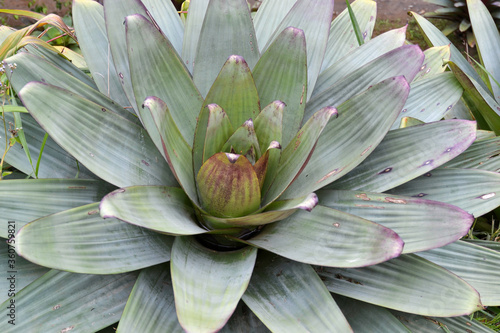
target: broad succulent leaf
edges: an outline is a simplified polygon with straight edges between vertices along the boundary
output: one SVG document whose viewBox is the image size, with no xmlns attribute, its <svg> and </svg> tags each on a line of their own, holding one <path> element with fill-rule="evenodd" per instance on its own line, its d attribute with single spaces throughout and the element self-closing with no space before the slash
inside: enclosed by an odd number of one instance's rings
<svg viewBox="0 0 500 333">
<path fill-rule="evenodd" d="M 284 0 L 280 1 L 264 0 L 262 3 L 254 18 L 254 23 L 256 35 L 259 45 L 260 52 L 263 52 L 271 37 L 278 27 L 278 26 L 298 0 Z"/>
<path fill-rule="evenodd" d="M 259 51 L 256 37 L 250 14 L 245 0 L 210 0 L 205 16 L 201 30 L 194 62 L 193 79 L 202 96 L 206 96 L 220 69 L 229 56 L 237 54 L 243 57 L 250 68 L 253 68 L 257 62 L 259 57 Z"/>
<path fill-rule="evenodd" d="M 408 95 L 409 89 L 407 81 L 400 76 L 383 81 L 364 92 L 352 98 L 338 107 L 338 118 L 328 124 L 317 142 L 316 147 L 308 163 L 302 172 L 294 181 L 281 198 L 291 198 L 304 195 L 327 185 L 351 170 L 364 160 L 375 148 L 383 138 L 401 110 Z"/>
<path fill-rule="evenodd" d="M 184 29 L 184 25 L 174 5 L 171 1 L 153 0 L 141 0 L 148 10 L 148 13 L 158 26 L 167 39 L 171 42 L 178 55 L 180 55 L 182 51 Z"/>
<path fill-rule="evenodd" d="M 184 332 L 178 321 L 174 301 L 174 294 L 172 284 L 169 264 L 162 264 L 144 269 L 139 275 L 131 292 L 117 328 L 117 332 L 149 332 L 153 331 L 159 327 L 168 332 L 175 333 L 180 333 Z"/>
<path fill-rule="evenodd" d="M 150 96 L 156 96 L 165 102 L 170 110 L 179 129 L 186 142 L 192 145 L 196 124 L 196 119 L 201 109 L 203 101 L 188 71 L 172 45 L 164 35 L 145 18 L 139 15 L 127 16 L 126 27 L 128 54 L 128 60 L 130 64 L 130 73 L 138 110 L 140 110 L 145 99 Z M 154 133 L 149 115 L 141 113 L 141 119 L 150 133 Z M 152 48 L 156 52 L 149 52 Z"/>
<path fill-rule="evenodd" d="M 147 17 L 147 11 L 143 3 L 139 0 L 104 0 L 104 12 L 106 27 L 110 50 L 115 64 L 115 71 L 109 74 L 117 77 L 122 86 L 130 105 L 136 110 L 136 99 L 134 95 L 134 91 L 132 85 L 132 74 L 130 70 L 129 59 L 127 53 L 127 48 L 126 25 L 124 25 L 125 16 L 137 14 Z M 139 104 L 141 101 L 137 101 Z"/>
<path fill-rule="evenodd" d="M 348 174 L 331 185 L 330 188 L 360 190 L 376 192 L 383 192 L 411 180 L 432 170 L 457 156 L 468 148 L 475 140 L 476 123 L 464 120 L 446 120 L 399 129 L 388 132 L 384 139 L 367 159 Z"/>
<path fill-rule="evenodd" d="M 453 74 L 449 72 L 446 73 L 438 74 L 427 78 L 421 79 L 411 84 L 410 94 L 402 111 L 398 118 L 395 122 L 392 129 L 398 128 L 403 117 L 413 117 L 427 123 L 441 120 L 447 112 L 451 110 L 460 99 L 464 90 Z"/>
<path fill-rule="evenodd" d="M 462 55 L 460 52 L 449 40 L 441 31 L 420 15 L 412 11 L 411 14 L 415 19 L 420 28 L 421 28 L 425 38 L 428 43 L 433 46 L 444 46 L 449 45 L 451 50 L 450 60 L 455 63 L 465 73 L 472 78 L 477 82 L 486 90 L 488 90 L 486 86 L 472 66 Z"/>
<path fill-rule="evenodd" d="M 224 144 L 227 141 L 234 131 L 230 121 L 225 112 L 218 104 L 209 104 L 202 109 L 198 118 L 196 130 L 193 145 L 193 168 L 194 174 L 197 174 L 203 163 L 216 153 L 221 152 Z"/>
<path fill-rule="evenodd" d="M 477 333 L 491 333 L 495 332 L 476 320 L 472 319 L 471 316 L 449 317 L 435 317 L 423 316 L 395 311 L 391 311 L 398 320 L 414 332 L 416 331 L 424 333 L 430 333 L 435 332 L 438 330 L 447 330 L 451 332 L 470 331 Z"/>
<path fill-rule="evenodd" d="M 264 107 L 254 121 L 255 130 L 261 149 L 268 147 L 275 141 L 281 144 L 283 142 L 282 138 L 283 128 L 283 118 L 287 105 L 281 101 L 277 100 Z"/>
<path fill-rule="evenodd" d="M 117 75 L 114 62 L 109 47 L 109 42 L 106 30 L 103 6 L 96 2 L 91 0 L 75 0 L 72 9 L 75 28 L 78 32 L 78 37 L 79 45 L 84 56 L 96 85 L 103 94 L 109 97 L 123 107 L 129 106 L 130 102 L 127 98 Z"/>
<path fill-rule="evenodd" d="M 85 165 L 98 176 L 117 186 L 162 184 L 175 186 L 176 182 L 162 156 L 155 147 L 148 135 L 143 129 L 100 105 L 94 103 L 69 91 L 42 83 L 30 82 L 19 93 L 25 105 L 29 107 L 33 116 L 55 140 L 61 146 Z M 51 96 L 50 101 L 46 96 Z"/>
<path fill-rule="evenodd" d="M 494 137 L 479 140 L 477 139 L 466 151 L 450 161 L 444 164 L 442 167 L 449 168 L 472 168 L 498 172 L 500 171 L 500 137 Z"/>
<path fill-rule="evenodd" d="M 316 270 L 330 291 L 339 294 L 366 302 L 402 311 L 424 315 L 445 316 L 457 316 L 471 313 L 482 308 L 478 292 L 463 280 L 441 267 L 413 254 L 407 254 L 380 264 L 367 267 L 346 269 L 330 267 L 318 267 Z M 456 293 L 457 288 L 462 292 Z"/>
<path fill-rule="evenodd" d="M 81 96 L 112 111 L 126 119 L 132 122 L 137 122 L 137 117 L 122 107 L 118 105 L 104 94 L 100 93 L 90 86 L 76 78 L 71 74 L 36 56 L 26 53 L 20 53 L 5 60 L 9 64 L 17 63 L 16 68 L 10 76 L 10 81 L 15 89 L 19 91 L 28 83 L 32 81 L 42 82 L 65 89 Z"/>
<path fill-rule="evenodd" d="M 279 223 L 270 224 L 257 235 L 245 242 L 251 244 L 295 261 L 319 265 L 337 267 L 357 267 L 375 264 L 399 256 L 403 248 L 403 240 L 393 231 L 380 225 L 346 213 L 318 205 L 311 212 L 303 211 L 298 212 Z M 351 237 L 355 234 L 357 241 L 352 243 L 346 243 L 341 240 Z"/>
<path fill-rule="evenodd" d="M 489 86 L 496 101 L 500 104 L 500 86 L 497 84 L 500 79 L 500 66 L 498 63 L 498 56 L 500 53 L 500 35 L 497 27 L 489 11 L 481 0 L 467 0 L 467 8 L 469 13 L 471 24 L 473 27 L 474 35 L 477 41 L 478 48 L 480 49 L 481 61 L 491 77 L 488 77 Z"/>
<path fill-rule="evenodd" d="M 0 324 L 2 332 L 32 331 L 34 327 L 41 332 L 56 331 L 68 332 L 72 330 L 79 331 L 97 331 L 118 321 L 124 308 L 137 276 L 137 272 L 113 275 L 97 275 L 77 274 L 51 270 L 22 290 L 15 296 L 16 317 L 23 320 L 16 320 L 14 325 L 9 324 L 7 320 L 3 320 Z M 10 299 L 1 304 L 3 318 L 6 318 Z M 34 313 L 40 314 L 35 316 Z"/>
<path fill-rule="evenodd" d="M 225 333 L 242 332 L 250 330 L 253 333 L 269 333 L 271 332 L 258 318 L 249 308 L 243 301 L 240 301 L 235 311 L 228 322 L 226 324 L 219 332 L 221 333 Z"/>
<path fill-rule="evenodd" d="M 500 134 L 500 106 L 490 94 L 489 91 L 485 90 L 482 86 L 470 76 L 465 73 L 461 68 L 454 63 L 450 62 L 449 64 L 458 80 L 464 88 L 464 93 L 463 97 L 469 107 L 476 118 L 478 118 L 478 123 L 484 128 L 493 130 L 497 135 Z"/>
<path fill-rule="evenodd" d="M 314 90 L 311 97 L 313 98 L 324 90 L 343 78 L 344 76 L 365 65 L 379 57 L 387 53 L 404 45 L 406 34 L 406 27 L 402 27 L 402 28 L 391 30 L 369 41 L 361 46 L 354 49 L 343 57 L 321 72 L 319 76 Z"/>
<path fill-rule="evenodd" d="M 242 299 L 262 321 L 274 332 L 309 332 L 313 331 L 330 332 L 352 332 L 349 325 L 322 282 L 314 271 L 309 265 L 298 263 L 267 253 L 260 252 L 249 286 Z"/>
<path fill-rule="evenodd" d="M 254 170 L 252 165 L 245 156 L 231 153 L 225 153 L 221 152 L 214 155 L 205 162 L 200 169 L 196 177 L 201 208 L 210 214 L 216 217 L 238 217 L 247 215 L 257 211 L 260 207 L 261 197 L 259 180 Z"/>
<path fill-rule="evenodd" d="M 450 61 L 451 53 L 451 49 L 449 44 L 444 46 L 438 46 L 429 48 L 424 51 L 425 59 L 420 71 L 417 75 L 414 80 L 415 81 L 419 80 L 423 78 L 427 78 L 445 71 L 447 67 L 447 62 Z"/>
<path fill-rule="evenodd" d="M 359 68 L 331 85 L 324 83 L 324 90 L 309 101 L 306 106 L 305 113 L 305 119 L 309 118 L 311 113 L 322 107 L 330 105 L 338 105 L 365 91 L 371 87 L 393 77 L 402 76 L 410 83 L 418 72 L 424 56 L 419 47 L 412 45 L 407 45 L 393 50 L 381 56 Z"/>
<path fill-rule="evenodd" d="M 0 288 L 5 292 L 0 297 L 0 304 L 11 298 L 16 291 L 19 291 L 49 271 L 49 268 L 37 265 L 21 257 L 15 255 L 15 239 L 8 240 L 2 239 L 4 245 L 0 250 L 0 258 L 2 261 L 2 271 L 0 274 Z M 15 288 L 12 288 L 11 283 L 15 284 Z M 11 274 L 13 274 L 15 278 L 13 280 Z M 10 244 L 13 247 L 9 247 Z"/>
<path fill-rule="evenodd" d="M 231 55 L 224 64 L 213 84 L 208 92 L 204 102 L 204 106 L 211 104 L 217 104 L 225 111 L 233 127 L 237 128 L 249 119 L 253 119 L 260 113 L 260 105 L 256 87 L 249 67 L 245 59 L 238 55 Z"/>
<path fill-rule="evenodd" d="M 359 46 L 358 42 L 354 33 L 351 20 L 346 8 L 341 14 L 336 17 L 331 25 L 329 38 L 324 60 L 323 63 L 322 70 L 326 69 L 347 54 L 352 50 Z M 364 40 L 370 40 L 375 23 L 376 11 L 376 2 L 371 0 L 357 0 L 352 3 L 351 6 L 361 31 Z"/>
<path fill-rule="evenodd" d="M 260 100 L 262 106 L 267 105 L 277 100 L 283 102 L 286 106 L 282 115 L 282 120 L 279 125 L 286 129 L 280 137 L 280 139 L 274 139 L 284 146 L 288 145 L 301 126 L 307 99 L 307 56 L 305 35 L 303 31 L 295 28 L 289 27 L 280 34 L 269 47 L 259 60 L 253 71 L 253 74 Z M 272 122 L 278 122 L 278 118 Z"/>
<path fill-rule="evenodd" d="M 42 160 L 39 166 L 38 175 L 39 178 L 74 178 L 93 179 L 97 178 L 96 176 L 63 149 L 49 136 L 45 143 L 42 155 L 40 158 L 41 147 L 43 143 L 46 133 L 31 115 L 24 113 L 21 117 L 27 143 L 33 161 Z M 35 177 L 36 166 L 27 159 L 25 151 L 21 145 L 17 144 L 10 148 L 6 157 L 5 161 L 27 175 Z M 14 117 L 9 113 L 4 113 L 5 121 L 15 123 Z M 3 155 L 5 151 L 5 146 L 0 144 L 0 153 Z"/>
<path fill-rule="evenodd" d="M 148 97 L 144 102 L 144 108 L 148 108 L 151 114 L 160 135 L 164 153 L 170 169 L 181 186 L 193 203 L 198 204 L 198 200 L 195 181 L 192 166 L 193 166 L 191 146 L 185 141 L 173 117 L 171 112 L 163 101 L 156 97 Z"/>
<path fill-rule="evenodd" d="M 185 24 L 182 51 L 181 55 L 184 62 L 190 73 L 193 73 L 193 69 L 201 31 L 208 6 L 210 0 L 195 0 L 189 3 L 189 15 L 187 16 Z"/>
<path fill-rule="evenodd" d="M 322 190 L 318 192 L 321 205 L 342 211 L 382 225 L 396 232 L 404 241 L 403 253 L 409 253 L 427 250 L 433 248 L 440 247 L 458 240 L 467 233 L 474 220 L 473 216 L 455 206 L 440 202 L 416 198 L 358 191 L 340 191 Z"/>
<path fill-rule="evenodd" d="M 338 113 L 336 109 L 332 107 L 325 107 L 313 115 L 304 125 L 283 151 L 280 160 L 277 172 L 273 182 L 265 195 L 264 206 L 274 201 L 279 197 L 301 172 L 308 161 L 313 151 L 322 132 L 332 117 L 336 117 Z"/>
<path fill-rule="evenodd" d="M 199 244 L 195 239 L 188 237 L 176 237 L 172 251 L 171 269 L 172 275 L 172 281 L 175 298 L 175 306 L 180 324 L 187 332 L 215 332 L 224 326 L 230 317 L 247 287 L 254 268 L 257 252 L 255 248 L 246 247 L 238 251 L 224 252 L 213 251 Z M 199 279 L 202 275 L 204 279 Z"/>
<path fill-rule="evenodd" d="M 339 295 L 334 295 L 335 300 L 355 332 L 366 332 L 369 327 L 369 331 L 375 333 L 398 333 L 405 332 L 410 333 L 411 331 L 407 328 L 394 316 L 386 309 L 375 305 L 363 302 L 350 298 Z"/>
<path fill-rule="evenodd" d="M 93 274 L 113 274 L 132 271 L 170 260 L 170 254 L 173 238 L 122 222 L 116 219 L 104 219 L 99 216 L 99 203 L 82 206 L 48 216 L 38 220 L 40 223 L 29 223 L 18 232 L 19 239 L 16 238 L 16 249 L 18 254 L 33 262 L 44 266 L 78 273 Z M 52 245 L 41 250 L 38 245 L 47 243 Z"/>
<path fill-rule="evenodd" d="M 6 180 L 0 182 L 0 201 L 2 204 L 0 207 L 0 222 L 2 226 L 0 230 L 0 237 L 7 238 L 8 234 L 8 221 L 15 221 L 16 232 L 27 223 L 39 218 L 68 209 L 92 203 L 101 200 L 103 196 L 113 189 L 113 187 L 101 181 L 81 179 L 21 179 L 19 180 Z"/>
<path fill-rule="evenodd" d="M 500 291 L 496 288 L 491 288 L 492 284 L 497 283 L 500 277 L 500 273 L 497 268 L 500 263 L 500 254 L 496 251 L 474 244 L 459 241 L 443 247 L 419 253 L 418 255 L 456 274 L 465 280 L 479 292 L 481 296 L 481 301 L 484 306 L 497 305 L 500 299 Z"/>
<path fill-rule="evenodd" d="M 287 15 L 280 24 L 268 42 L 264 49 L 270 47 L 272 41 L 285 29 L 291 26 L 301 30 L 304 32 L 307 45 L 307 99 L 311 96 L 313 90 L 320 72 L 326 48 L 326 41 L 328 40 L 330 24 L 332 18 L 334 1 L 330 0 L 318 0 L 313 2 L 306 0 L 298 0 Z"/>
<path fill-rule="evenodd" d="M 162 186 L 136 186 L 119 189 L 110 193 L 101 201 L 100 208 L 100 213 L 102 217 L 107 218 L 113 217 L 129 223 L 135 225 L 163 233 L 175 235 L 190 235 L 203 233 L 207 231 L 197 225 L 196 220 L 191 202 L 184 192 L 178 188 Z"/>
<path fill-rule="evenodd" d="M 439 201 L 452 204 L 478 217 L 492 210 L 500 205 L 500 195 L 496 194 L 500 192 L 500 174 L 484 170 L 468 169 L 440 168 L 427 173 L 411 181 L 397 187 L 387 192 L 393 194 L 416 197 Z"/>
</svg>

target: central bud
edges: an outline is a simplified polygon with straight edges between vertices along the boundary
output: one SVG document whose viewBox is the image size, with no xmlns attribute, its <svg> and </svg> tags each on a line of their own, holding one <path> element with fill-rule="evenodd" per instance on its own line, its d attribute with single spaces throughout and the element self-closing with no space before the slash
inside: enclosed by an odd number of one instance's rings
<svg viewBox="0 0 500 333">
<path fill-rule="evenodd" d="M 216 217 L 240 217 L 253 213 L 259 209 L 261 200 L 261 190 L 258 177 L 253 166 L 245 156 L 236 154 L 220 152 L 214 155 L 204 162 L 201 167 L 196 178 L 200 202 L 203 209 L 209 214 Z"/>
</svg>

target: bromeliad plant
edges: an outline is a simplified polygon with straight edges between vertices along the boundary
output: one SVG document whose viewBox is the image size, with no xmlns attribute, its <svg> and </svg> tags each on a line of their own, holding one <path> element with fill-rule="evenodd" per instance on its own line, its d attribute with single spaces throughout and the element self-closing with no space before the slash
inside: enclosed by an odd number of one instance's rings
<svg viewBox="0 0 500 333">
<path fill-rule="evenodd" d="M 467 232 L 474 218 L 498 206 L 499 175 L 489 171 L 439 167 L 463 153 L 476 140 L 476 122 L 464 120 L 439 121 L 459 100 L 463 90 L 453 75 L 444 71 L 442 58 L 449 57 L 449 47 L 433 48 L 423 53 L 418 47 L 405 45 L 405 29 L 393 30 L 370 41 L 376 9 L 374 0 L 358 0 L 351 4 L 366 42 L 359 48 L 347 12 L 332 20 L 333 0 L 265 1 L 252 20 L 245 0 L 192 0 L 185 25 L 170 2 L 151 0 L 106 0 L 103 6 L 89 0 L 75 0 L 73 9 L 76 33 L 93 81 L 56 56 L 20 52 L 5 61 L 18 64 L 8 76 L 31 116 L 22 118 L 31 154 L 40 155 L 40 138 L 49 133 L 37 179 L 1 181 L 1 215 L 7 228 L 1 230 L 12 246 L 2 251 L 2 265 L 9 263 L 21 278 L 1 307 L 16 325 L 0 322 L 1 331 L 95 331 L 119 321 L 119 332 L 215 332 L 288 332 L 405 331 L 421 316 L 451 317 L 463 315 L 500 302 L 500 294 L 492 288 L 498 280 L 499 253 L 481 246 L 458 241 Z M 461 316 L 455 319 L 434 319 L 428 323 L 488 331 L 484 327 Z M 8 163 L 29 174 L 21 151 L 11 148 Z M 21 257 L 7 262 L 14 248 Z"/>
</svg>

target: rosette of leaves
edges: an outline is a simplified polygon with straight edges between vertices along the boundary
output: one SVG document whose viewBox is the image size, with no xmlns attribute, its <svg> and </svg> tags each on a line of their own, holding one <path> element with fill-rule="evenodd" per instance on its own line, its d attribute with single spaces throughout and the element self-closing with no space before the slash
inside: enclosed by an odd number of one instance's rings
<svg viewBox="0 0 500 333">
<path fill-rule="evenodd" d="M 429 18 L 442 19 L 449 21 L 447 25 L 441 30 L 446 36 L 455 31 L 465 34 L 468 44 L 473 48 L 476 44 L 476 39 L 472 30 L 471 21 L 469 14 L 470 9 L 468 7 L 467 1 L 459 0 L 426 0 L 424 1 L 441 7 L 433 12 L 425 13 L 425 17 Z M 494 18 L 495 24 L 497 31 L 500 27 L 500 1 L 486 0 L 481 0 L 485 7 Z"/>
<path fill-rule="evenodd" d="M 7 226 L 2 232 L 20 256 L 14 262 L 19 279 L 16 296 L 3 298 L 2 313 L 8 315 L 11 302 L 16 306 L 16 327 L 0 322 L 1 331 L 96 331 L 118 322 L 118 332 L 261 332 L 292 332 L 405 331 L 420 319 L 433 325 L 488 330 L 465 317 L 436 319 L 467 314 L 500 302 L 495 286 L 500 255 L 493 250 L 458 240 L 468 231 L 474 218 L 498 206 L 499 175 L 489 171 L 439 167 L 461 155 L 476 139 L 476 123 L 470 120 L 439 120 L 459 100 L 463 89 L 452 74 L 444 72 L 442 59 L 449 55 L 449 48 L 433 48 L 423 53 L 418 46 L 405 45 L 405 28 L 394 30 L 371 40 L 376 4 L 370 0 L 358 0 L 351 4 L 366 43 L 359 47 L 347 11 L 331 22 L 334 2 L 329 0 L 264 1 L 253 19 L 244 0 L 193 0 L 184 24 L 170 2 L 150 0 L 104 0 L 104 7 L 90 0 L 75 0 L 73 8 L 76 35 L 92 77 L 91 82 L 56 55 L 20 52 L 5 61 L 18 64 L 8 77 L 30 114 L 22 119 L 31 155 L 42 156 L 37 179 L 2 180 L 0 212 Z M 19 146 L 10 149 L 7 161 L 26 174 L 32 172 Z M 7 265 L 11 249 L 6 248 L 1 265 Z M 48 134 L 42 153 L 39 147 L 46 130 Z"/>
</svg>

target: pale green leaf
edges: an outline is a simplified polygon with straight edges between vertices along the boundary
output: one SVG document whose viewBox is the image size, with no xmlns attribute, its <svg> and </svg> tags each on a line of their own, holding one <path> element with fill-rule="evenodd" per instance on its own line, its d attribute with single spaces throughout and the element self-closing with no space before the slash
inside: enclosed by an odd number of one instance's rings
<svg viewBox="0 0 500 333">
<path fill-rule="evenodd" d="M 403 28 L 391 30 L 367 42 L 361 46 L 354 49 L 343 57 L 327 68 L 323 70 L 319 76 L 314 90 L 311 97 L 313 97 L 324 91 L 324 90 L 351 73 L 357 69 L 365 65 L 379 57 L 404 45 L 406 34 L 406 27 L 401 27 Z"/>
<path fill-rule="evenodd" d="M 98 275 L 77 274 L 52 270 L 47 273 L 16 294 L 15 300 L 15 325 L 9 324 L 7 315 L 10 299 L 1 304 L 1 314 L 3 319 L 0 323 L 0 331 L 7 333 L 28 332 L 67 332 L 71 331 L 80 332 L 94 332 L 113 324 L 119 320 L 137 276 L 137 272 L 115 275 Z"/>
<path fill-rule="evenodd" d="M 500 87 L 497 82 L 500 81 L 500 65 L 498 61 L 498 57 L 500 54 L 500 35 L 497 26 L 490 13 L 490 12 L 483 2 L 479 0 L 467 0 L 467 8 L 470 19 L 469 25 L 472 25 L 475 38 L 479 49 L 482 62 L 491 77 L 488 77 L 489 85 L 497 102 L 500 103 Z"/>
<path fill-rule="evenodd" d="M 305 36 L 303 31 L 293 28 L 287 28 L 279 35 L 263 55 L 255 67 L 253 74 L 262 107 L 278 100 L 282 102 L 287 106 L 282 114 L 282 121 L 279 126 L 285 129 L 279 139 L 272 139 L 280 142 L 281 146 L 286 146 L 296 134 L 301 126 L 306 102 L 307 68 L 307 57 Z M 270 141 L 267 144 L 261 145 L 261 149 L 269 145 Z"/>
<path fill-rule="evenodd" d="M 144 129 L 99 105 L 66 90 L 38 82 L 30 82 L 19 93 L 25 105 L 36 119 L 53 138 L 56 142 L 85 165 L 98 176 L 117 186 L 142 185 L 175 185 L 176 182 L 162 156 L 158 151 Z"/>
<path fill-rule="evenodd" d="M 448 111 L 450 111 L 459 100 L 463 92 L 463 88 L 455 77 L 452 72 L 446 72 L 415 81 L 411 85 L 410 94 L 402 111 L 392 127 L 392 129 L 398 128 L 403 117 L 412 117 L 428 123 L 441 120 Z"/>
<path fill-rule="evenodd" d="M 386 309 L 367 303 L 339 295 L 334 295 L 334 300 L 336 301 L 343 313 L 355 332 L 364 333 L 393 333 L 410 332 L 401 322 Z"/>
<path fill-rule="evenodd" d="M 260 252 L 253 275 L 247 290 L 243 296 L 243 300 L 268 328 L 274 332 L 352 332 L 351 328 L 322 282 L 310 266 L 291 261 L 272 254 Z"/>
<path fill-rule="evenodd" d="M 279 25 L 298 0 L 284 0 L 278 1 L 268 0 L 264 0 L 260 6 L 253 20 L 254 20 L 255 31 L 259 46 L 260 51 L 262 52 Z"/>
<path fill-rule="evenodd" d="M 447 67 L 447 63 L 450 59 L 451 53 L 450 45 L 441 46 L 431 47 L 424 51 L 425 59 L 420 71 L 415 78 L 414 81 L 424 78 L 430 77 L 436 74 L 441 73 L 445 71 Z"/>
<path fill-rule="evenodd" d="M 153 332 L 160 329 L 166 332 L 173 333 L 180 333 L 184 332 L 178 321 L 174 301 L 174 296 L 170 274 L 170 268 L 168 263 L 148 268 L 142 270 L 137 279 L 128 300 L 117 328 L 117 333 L 138 332 Z"/>
<path fill-rule="evenodd" d="M 389 132 L 373 152 L 362 163 L 349 173 L 331 185 L 329 188 L 383 192 L 402 184 L 428 172 L 449 161 L 467 149 L 475 141 L 476 122 L 464 120 L 446 120 L 394 130 Z"/>
<path fill-rule="evenodd" d="M 88 0 L 75 0 L 73 4 L 72 10 L 75 29 L 78 33 L 78 39 L 80 48 L 88 65 L 93 78 L 100 91 L 123 107 L 132 105 L 127 98 L 117 75 L 114 62 L 109 47 L 109 43 L 106 31 L 103 6 L 96 1 Z"/>
<path fill-rule="evenodd" d="M 240 301 L 236 309 L 231 317 L 227 323 L 219 332 L 222 333 L 226 333 L 243 332 L 250 331 L 253 333 L 270 333 L 269 329 L 264 325 L 246 305 L 243 301 Z"/>
<path fill-rule="evenodd" d="M 333 14 L 333 7 L 334 1 L 330 0 L 317 0 L 312 2 L 308 0 L 298 0 L 277 28 L 268 42 L 264 50 L 269 48 L 272 42 L 288 27 L 293 27 L 302 30 L 305 35 L 307 50 L 307 97 L 305 101 L 311 96 L 313 90 L 320 72 L 328 40 L 330 24 Z"/>
<path fill-rule="evenodd" d="M 164 101 L 156 97 L 148 97 L 144 102 L 143 106 L 149 109 L 156 125 L 161 138 L 164 153 L 171 171 L 192 202 L 197 204 L 198 200 L 193 171 L 192 150 L 190 146 L 184 139 L 170 111 Z"/>
<path fill-rule="evenodd" d="M 411 181 L 393 189 L 387 192 L 394 194 L 417 197 L 425 197 L 425 199 L 439 201 L 452 204 L 478 217 L 494 209 L 500 205 L 500 174 L 484 170 L 470 169 L 439 168 L 427 173 Z"/>
<path fill-rule="evenodd" d="M 246 289 L 253 271 L 257 253 L 257 249 L 246 247 L 240 250 L 228 252 L 220 252 L 208 249 L 197 242 L 194 238 L 186 237 L 176 237 L 172 251 L 171 270 L 173 287 L 175 298 L 175 305 L 180 324 L 187 332 L 215 332 L 224 326 L 234 311 L 242 295 Z"/>
<path fill-rule="evenodd" d="M 200 34 L 209 2 L 209 0 L 196 0 L 189 4 L 189 13 L 186 18 L 182 50 L 182 58 L 190 73 L 192 73 L 196 54 L 199 42 Z"/>
<path fill-rule="evenodd" d="M 131 271 L 165 262 L 170 259 L 170 250 L 173 241 L 172 237 L 159 234 L 112 218 L 104 219 L 100 217 L 98 208 L 99 204 L 95 203 L 68 210 L 39 219 L 23 227 L 16 236 L 16 245 L 18 253 L 25 258 L 37 264 L 49 267 L 78 273 L 97 274 L 113 274 Z"/>
<path fill-rule="evenodd" d="M 443 247 L 419 253 L 418 255 L 452 272 L 462 278 L 478 291 L 481 297 L 481 302 L 486 306 L 493 306 L 500 304 L 500 290 L 497 288 L 500 277 L 500 272 L 498 268 L 500 264 L 500 254 L 496 251 L 473 244 L 461 241 L 459 241 Z"/>
<path fill-rule="evenodd" d="M 424 315 L 441 316 L 453 316 L 469 314 L 482 308 L 478 292 L 463 280 L 440 266 L 412 254 L 407 254 L 383 263 L 367 267 L 346 269 L 329 267 L 318 267 L 317 271 L 328 289 L 332 292 L 373 304 L 402 311 Z"/>
<path fill-rule="evenodd" d="M 347 54 L 352 50 L 358 47 L 359 45 L 355 35 L 350 17 L 347 8 L 341 14 L 336 17 L 331 25 L 329 38 L 322 69 L 323 70 L 329 67 Z M 374 28 L 377 8 L 376 2 L 371 0 L 357 0 L 352 3 L 351 6 L 365 41 L 370 39 Z"/>
<path fill-rule="evenodd" d="M 319 139 L 315 149 L 308 163 L 302 172 L 294 181 L 284 194 L 284 198 L 291 198 L 304 195 L 325 186 L 350 171 L 360 163 L 371 153 L 384 137 L 401 110 L 408 95 L 409 87 L 405 79 L 401 77 L 395 77 L 382 82 L 362 93 L 352 98 L 338 107 L 339 117 L 328 124 Z"/>
<path fill-rule="evenodd" d="M 332 107 L 325 107 L 314 114 L 304 125 L 283 151 L 281 157 L 275 178 L 264 198 L 263 206 L 267 205 L 277 199 L 287 188 L 304 168 L 310 157 L 324 128 L 332 117 L 336 118 L 338 114 L 336 109 Z"/>
<path fill-rule="evenodd" d="M 193 77 L 194 81 L 202 96 L 206 96 L 209 90 L 226 60 L 232 55 L 238 55 L 244 58 L 251 70 L 258 61 L 259 55 L 259 51 L 253 25 L 246 0 L 211 0 L 206 12 L 202 27 L 200 32 L 198 45 L 194 62 Z"/>
<path fill-rule="evenodd" d="M 248 240 L 246 242 L 293 260 L 306 263 L 328 266 L 343 267 L 357 267 L 376 264 L 398 256 L 403 248 L 403 242 L 395 232 L 382 226 L 364 219 L 322 206 L 317 206 L 311 212 L 299 211 L 283 221 L 268 225 L 259 234 Z M 349 239 L 356 239 L 356 242 L 345 241 Z"/>
<path fill-rule="evenodd" d="M 104 218 L 113 217 L 135 225 L 163 233 L 170 234 L 186 235 L 203 233 L 207 231 L 197 225 L 193 207 L 189 199 L 180 188 L 161 186 L 133 186 L 135 187 L 122 188 L 110 193 L 101 201 L 100 208 L 100 213 Z"/>
<path fill-rule="evenodd" d="M 464 152 L 452 160 L 444 164 L 442 167 L 449 168 L 473 168 L 497 172 L 500 170 L 500 137 L 494 137 L 492 138 L 486 138 L 481 140 L 477 140 Z"/>
<path fill-rule="evenodd" d="M 404 241 L 403 253 L 409 253 L 427 250 L 433 248 L 440 247 L 458 240 L 468 232 L 474 220 L 473 216 L 455 206 L 448 204 L 424 199 L 367 192 L 353 191 L 338 191 L 324 190 L 318 192 L 319 204 L 378 223 L 396 232 Z"/>
<path fill-rule="evenodd" d="M 178 54 L 181 54 L 182 50 L 184 30 L 184 25 L 174 5 L 171 1 L 155 0 L 141 0 L 146 7 L 149 13 L 161 30 L 165 36 L 172 44 Z"/>
<path fill-rule="evenodd" d="M 65 210 L 98 201 L 106 194 L 115 188 L 104 182 L 95 180 L 73 179 L 20 179 L 18 180 L 6 180 L 0 182 L 0 237 L 7 237 L 10 224 L 8 221 L 12 221 L 15 225 L 16 232 L 27 223 L 39 218 Z"/>
<path fill-rule="evenodd" d="M 156 96 L 165 102 L 172 113 L 174 120 L 187 143 L 191 145 L 193 141 L 197 117 L 201 109 L 203 101 L 196 88 L 189 73 L 170 42 L 147 20 L 139 15 L 133 15 L 126 18 L 128 55 L 130 63 L 130 71 L 135 97 L 139 111 L 145 99 L 150 96 Z M 141 118 L 146 128 L 150 133 L 154 132 L 151 116 L 141 112 Z"/>
<path fill-rule="evenodd" d="M 0 265 L 2 270 L 0 273 L 0 288 L 3 292 L 0 296 L 0 303 L 14 296 L 18 292 L 31 283 L 49 271 L 48 268 L 34 264 L 24 259 L 16 254 L 15 246 L 15 239 L 9 238 L 8 240 L 2 239 L 1 240 L 3 244 L 0 250 Z M 18 227 L 16 223 L 8 224 L 14 226 Z"/>
</svg>

